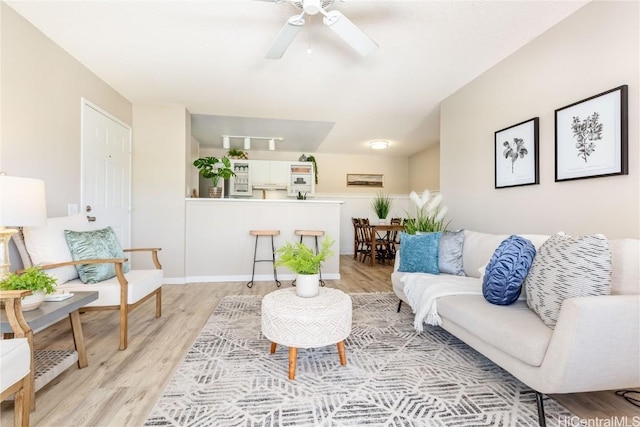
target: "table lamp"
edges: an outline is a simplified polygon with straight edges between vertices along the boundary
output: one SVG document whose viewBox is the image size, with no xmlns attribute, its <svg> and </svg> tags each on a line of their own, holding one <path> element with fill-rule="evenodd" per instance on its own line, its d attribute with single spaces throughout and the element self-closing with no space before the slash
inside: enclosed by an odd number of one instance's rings
<svg viewBox="0 0 640 427">
<path fill-rule="evenodd" d="M 46 225 L 47 216 L 46 211 L 45 186 L 44 181 L 38 179 L 8 176 L 0 172 L 0 238 L 1 242 L 0 251 L 0 281 L 9 273 L 10 265 L 8 243 L 11 238 L 18 230 L 5 227 L 42 226 Z"/>
</svg>

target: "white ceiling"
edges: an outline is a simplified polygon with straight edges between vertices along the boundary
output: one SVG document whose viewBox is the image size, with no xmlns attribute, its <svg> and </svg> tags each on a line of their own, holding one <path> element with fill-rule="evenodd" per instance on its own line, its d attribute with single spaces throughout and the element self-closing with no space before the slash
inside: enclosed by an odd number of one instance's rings
<svg viewBox="0 0 640 427">
<path fill-rule="evenodd" d="M 286 20 L 299 12 L 293 5 L 251 0 L 107 1 L 10 0 L 6 3 L 133 103 L 163 103 L 184 105 L 194 115 L 193 133 L 205 145 L 222 147 L 222 134 L 246 134 L 256 136 L 286 136 L 279 149 L 299 152 L 370 153 L 366 143 L 373 139 L 387 139 L 392 143 L 384 155 L 407 156 L 439 141 L 439 102 L 584 5 L 586 1 L 406 1 L 400 0 L 335 2 L 330 8 L 338 9 L 380 45 L 378 49 L 364 59 L 321 23 L 320 14 L 310 19 L 280 61 L 263 58 Z M 269 131 L 280 135 L 260 135 L 253 133 Z"/>
</svg>

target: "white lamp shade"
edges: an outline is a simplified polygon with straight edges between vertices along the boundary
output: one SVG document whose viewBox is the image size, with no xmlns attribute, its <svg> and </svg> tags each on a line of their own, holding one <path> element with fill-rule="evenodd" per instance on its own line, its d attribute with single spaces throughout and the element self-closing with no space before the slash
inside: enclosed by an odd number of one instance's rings
<svg viewBox="0 0 640 427">
<path fill-rule="evenodd" d="M 47 214 L 46 209 L 45 184 L 43 180 L 28 178 L 0 175 L 0 226 L 10 227 L 27 226 L 42 226 L 46 225 Z"/>
</svg>

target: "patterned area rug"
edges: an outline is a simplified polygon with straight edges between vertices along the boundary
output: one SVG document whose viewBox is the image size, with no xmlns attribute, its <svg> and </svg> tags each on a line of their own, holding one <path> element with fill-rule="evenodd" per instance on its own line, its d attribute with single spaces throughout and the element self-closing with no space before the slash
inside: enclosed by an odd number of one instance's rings
<svg viewBox="0 0 640 427">
<path fill-rule="evenodd" d="M 335 346 L 313 349 L 298 349 L 296 380 L 288 381 L 288 348 L 279 345 L 275 354 L 269 354 L 270 342 L 261 336 L 260 321 L 261 298 L 253 296 L 230 296 L 223 298 L 153 409 L 144 425 L 151 426 L 354 426 L 366 425 L 389 426 L 538 426 L 534 392 L 506 372 L 441 328 L 429 327 L 419 335 L 413 328 L 413 315 L 404 303 L 402 312 L 396 314 L 397 298 L 391 293 L 351 294 L 353 302 L 353 331 L 346 341 L 347 365 L 341 367 Z M 560 417 L 572 415 L 553 399 L 545 399 L 548 424 L 555 425 Z"/>
</svg>

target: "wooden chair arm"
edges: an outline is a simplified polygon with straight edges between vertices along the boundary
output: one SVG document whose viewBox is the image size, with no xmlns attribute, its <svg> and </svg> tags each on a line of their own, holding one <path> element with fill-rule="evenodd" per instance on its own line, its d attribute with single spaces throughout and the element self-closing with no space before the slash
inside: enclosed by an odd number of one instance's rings
<svg viewBox="0 0 640 427">
<path fill-rule="evenodd" d="M 129 259 L 125 258 L 114 258 L 112 259 L 90 259 L 71 261 L 59 263 L 42 265 L 38 265 L 39 269 L 46 270 L 60 267 L 69 266 L 92 264 L 112 263 L 116 265 L 116 269 L 118 265 L 123 266 L 121 265 Z M 26 270 L 20 270 L 15 273 L 20 274 Z"/>
<path fill-rule="evenodd" d="M 158 251 L 163 250 L 160 248 L 131 248 L 129 249 L 123 249 L 123 252 L 151 252 L 152 259 L 156 269 L 162 269 L 162 266 L 159 261 L 158 255 Z"/>
<path fill-rule="evenodd" d="M 4 301 L 5 305 L 5 311 L 7 319 L 11 327 L 14 332 L 14 336 L 18 338 L 28 338 L 31 346 L 32 333 L 30 328 L 23 316 L 21 304 L 21 297 L 29 295 L 33 292 L 26 290 L 2 290 L 0 293 L 0 299 Z"/>
</svg>

